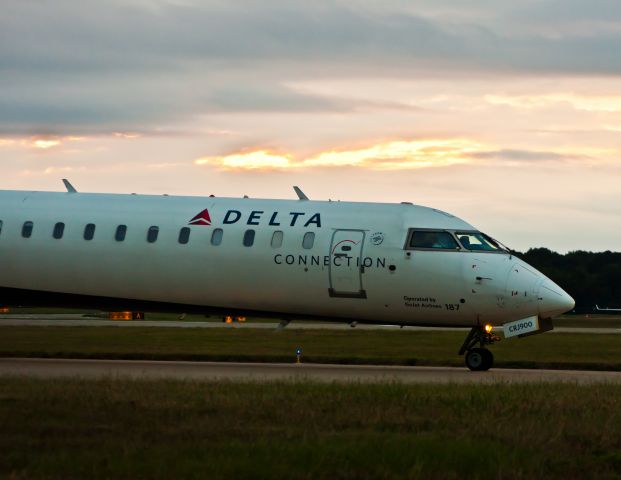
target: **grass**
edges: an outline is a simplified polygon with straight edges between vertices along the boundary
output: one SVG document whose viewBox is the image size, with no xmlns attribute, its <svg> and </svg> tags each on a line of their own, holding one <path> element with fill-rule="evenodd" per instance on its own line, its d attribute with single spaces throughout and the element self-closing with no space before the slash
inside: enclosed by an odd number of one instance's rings
<svg viewBox="0 0 621 480">
<path fill-rule="evenodd" d="M 91 381 L 0 378 L 0 477 L 15 479 L 131 478 L 290 479 L 495 478 L 510 479 L 551 478 L 617 478 L 621 469 L 621 387 L 606 385 L 584 387 L 565 385 L 426 386 L 341 384 L 196 382 L 119 380 L 113 379 Z"/>
<path fill-rule="evenodd" d="M 569 327 L 592 328 L 621 328 L 621 315 L 617 314 L 590 314 L 586 315 L 564 315 L 554 320 L 554 325 L 558 327 Z"/>
<path fill-rule="evenodd" d="M 304 362 L 332 363 L 463 366 L 463 359 L 456 353 L 465 337 L 465 332 L 443 331 L 325 330 L 303 330 L 287 329 L 281 332 L 259 329 L 209 329 L 86 327 L 8 327 L 0 327 L 0 356 L 182 360 L 294 362 L 296 347 L 302 347 Z M 504 340 L 491 347 L 495 355 L 495 365 L 501 367 L 597 369 L 602 370 L 621 370 L 621 335 L 602 335 L 549 333 L 520 339 Z"/>
</svg>

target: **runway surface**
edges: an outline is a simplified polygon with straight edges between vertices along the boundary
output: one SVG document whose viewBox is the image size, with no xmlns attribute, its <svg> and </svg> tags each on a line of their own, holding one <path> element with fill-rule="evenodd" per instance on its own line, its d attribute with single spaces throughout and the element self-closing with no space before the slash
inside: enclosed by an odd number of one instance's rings
<svg viewBox="0 0 621 480">
<path fill-rule="evenodd" d="M 482 384 L 505 383 L 510 384 L 564 382 L 579 384 L 591 384 L 602 383 L 621 384 L 621 372 L 541 370 L 513 369 L 493 369 L 487 372 L 470 372 L 466 368 L 339 365 L 302 364 L 244 363 L 102 360 L 0 358 L 0 376 L 24 376 L 42 378 L 81 378 L 90 379 L 105 378 L 223 380 L 260 382 L 282 380 L 333 382 L 355 382 L 370 383 L 387 382 L 439 384 Z"/>
<path fill-rule="evenodd" d="M 136 320 L 128 321 L 86 317 L 80 314 L 6 314 L 0 316 L 0 326 L 78 326 L 135 327 L 184 328 L 230 328 L 275 330 L 279 327 L 278 323 L 257 322 L 228 324 L 214 321 L 188 321 L 178 320 L 170 321 Z M 353 330 L 349 323 L 338 323 L 293 321 L 285 328 L 290 329 L 315 330 Z M 551 333 L 617 334 L 621 334 L 621 328 L 556 327 Z M 402 330 L 413 331 L 462 331 L 467 332 L 469 328 L 459 327 L 449 328 L 406 326 Z M 374 330 L 398 330 L 402 328 L 397 325 L 380 325 L 356 324 L 355 329 Z M 502 331 L 502 327 L 495 327 L 495 329 Z"/>
</svg>

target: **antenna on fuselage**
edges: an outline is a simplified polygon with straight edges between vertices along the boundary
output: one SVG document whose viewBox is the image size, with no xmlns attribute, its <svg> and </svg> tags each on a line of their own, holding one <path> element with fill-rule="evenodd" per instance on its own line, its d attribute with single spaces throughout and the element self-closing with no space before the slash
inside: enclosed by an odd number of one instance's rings
<svg viewBox="0 0 621 480">
<path fill-rule="evenodd" d="M 71 183 L 66 179 L 62 179 L 62 181 L 64 184 L 66 188 L 68 193 L 78 193 L 77 191 Z"/>
<path fill-rule="evenodd" d="M 301 199 L 301 201 L 310 200 L 298 186 L 293 186 L 293 188 L 297 195 L 300 201 Z"/>
</svg>

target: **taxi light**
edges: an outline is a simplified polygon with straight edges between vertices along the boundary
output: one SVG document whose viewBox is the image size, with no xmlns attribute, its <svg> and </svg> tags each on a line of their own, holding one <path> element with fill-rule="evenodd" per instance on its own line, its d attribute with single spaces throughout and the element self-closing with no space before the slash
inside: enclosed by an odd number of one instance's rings
<svg viewBox="0 0 621 480">
<path fill-rule="evenodd" d="M 9 308 L 7 307 L 0 307 L 0 314 L 6 314 L 10 312 Z"/>
<path fill-rule="evenodd" d="M 484 327 L 486 333 L 488 333 L 488 334 L 492 332 L 493 326 L 490 324 L 486 324 Z"/>
<path fill-rule="evenodd" d="M 242 316 L 238 316 L 237 318 L 236 316 L 236 321 L 239 322 L 244 322 L 246 321 L 246 317 Z"/>
<path fill-rule="evenodd" d="M 124 311 L 122 312 L 109 312 L 109 319 L 112 320 L 132 320 L 133 316 L 131 311 Z"/>
<path fill-rule="evenodd" d="M 229 324 L 233 322 L 233 317 L 231 316 L 225 316 L 224 319 L 224 323 L 225 323 Z"/>
</svg>

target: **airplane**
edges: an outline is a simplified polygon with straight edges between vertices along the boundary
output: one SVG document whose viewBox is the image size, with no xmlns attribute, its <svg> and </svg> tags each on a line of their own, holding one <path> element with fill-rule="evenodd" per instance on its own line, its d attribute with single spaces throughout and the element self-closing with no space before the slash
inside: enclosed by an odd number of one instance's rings
<svg viewBox="0 0 621 480">
<path fill-rule="evenodd" d="M 595 310 L 599 312 L 621 312 L 621 308 L 601 308 L 597 305 L 595 305 Z"/>
<path fill-rule="evenodd" d="M 493 366 L 493 355 L 487 347 L 500 339 L 491 329 L 502 326 L 505 337 L 533 335 L 553 329 L 552 318 L 574 308 L 574 300 L 550 279 L 515 256 L 500 243 L 450 213 L 406 202 L 400 204 L 312 201 L 296 186 L 297 200 L 80 193 L 65 179 L 66 192 L 0 191 L 0 305 L 58 306 L 141 311 L 169 311 L 215 315 L 279 317 L 285 321 L 318 319 L 347 322 L 440 327 L 470 327 L 470 331 L 459 351 L 470 370 L 487 370 Z"/>
</svg>

